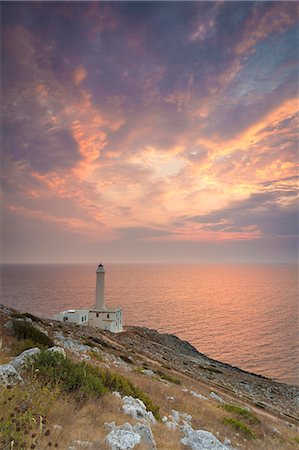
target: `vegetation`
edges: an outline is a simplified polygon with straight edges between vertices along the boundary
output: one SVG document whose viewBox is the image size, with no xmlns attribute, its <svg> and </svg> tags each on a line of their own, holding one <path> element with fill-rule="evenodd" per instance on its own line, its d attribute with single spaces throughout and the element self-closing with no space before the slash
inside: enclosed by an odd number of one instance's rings
<svg viewBox="0 0 299 450">
<path fill-rule="evenodd" d="M 34 341 L 31 339 L 23 339 L 25 340 L 16 341 L 12 346 L 12 351 L 13 355 L 17 356 L 26 350 L 30 349 L 34 347 L 37 347 L 41 349 L 41 350 L 44 349 L 48 348 L 39 343 Z"/>
<path fill-rule="evenodd" d="M 46 415 L 56 400 L 59 394 L 59 389 L 52 389 L 35 382 L 28 385 L 26 390 L 17 386 L 12 388 L 2 389 L 0 393 L 0 408 L 1 412 L 0 423 L 0 446 L 3 450 L 14 449 L 36 449 L 40 438 L 50 435 L 50 431 L 46 426 Z M 53 442 L 53 447 L 58 447 L 58 443 Z"/>
<path fill-rule="evenodd" d="M 297 442 L 295 443 L 299 444 L 299 437 L 295 437 L 293 440 L 295 441 L 293 442 Z"/>
<path fill-rule="evenodd" d="M 181 385 L 181 381 L 178 379 L 174 377 L 170 376 L 159 370 L 155 372 L 159 375 L 159 377 L 162 379 L 178 385 Z"/>
<path fill-rule="evenodd" d="M 254 423 L 260 423 L 260 420 L 250 411 L 246 409 L 236 405 L 230 404 L 225 403 L 219 406 L 228 412 L 229 412 L 239 417 L 240 418 L 247 419 L 249 422 Z"/>
<path fill-rule="evenodd" d="M 223 423 L 230 426 L 237 431 L 238 431 L 242 432 L 245 437 L 249 439 L 255 439 L 256 437 L 255 433 L 245 424 L 239 420 L 231 418 L 226 417 L 223 419 Z"/>
<path fill-rule="evenodd" d="M 54 341 L 45 334 L 33 326 L 31 323 L 24 320 L 13 320 L 12 322 L 15 335 L 18 340 L 22 340 L 29 339 L 34 343 L 34 346 L 41 345 L 41 346 L 50 347 L 54 346 Z"/>
<path fill-rule="evenodd" d="M 58 386 L 62 391 L 69 392 L 74 392 L 82 397 L 98 397 L 109 391 L 117 391 L 124 395 L 132 396 L 143 401 L 148 410 L 152 411 L 155 417 L 159 420 L 159 409 L 145 393 L 134 385 L 129 379 L 121 375 L 89 365 L 84 362 L 78 363 L 74 362 L 57 352 L 51 352 L 43 351 L 34 357 L 33 371 L 36 371 L 43 381 L 53 386 Z"/>
</svg>

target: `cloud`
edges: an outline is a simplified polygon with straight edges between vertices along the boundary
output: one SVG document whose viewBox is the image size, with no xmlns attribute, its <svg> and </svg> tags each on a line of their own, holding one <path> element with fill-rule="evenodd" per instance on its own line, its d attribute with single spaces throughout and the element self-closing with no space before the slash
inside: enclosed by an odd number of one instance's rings
<svg viewBox="0 0 299 450">
<path fill-rule="evenodd" d="M 74 71 L 73 76 L 73 80 L 75 85 L 78 86 L 87 76 L 88 75 L 86 69 L 82 66 L 78 66 Z"/>
</svg>

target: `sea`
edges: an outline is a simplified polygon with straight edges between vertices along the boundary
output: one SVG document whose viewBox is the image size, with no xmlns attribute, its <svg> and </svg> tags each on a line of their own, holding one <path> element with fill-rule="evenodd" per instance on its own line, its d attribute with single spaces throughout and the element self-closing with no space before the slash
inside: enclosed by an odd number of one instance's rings
<svg viewBox="0 0 299 450">
<path fill-rule="evenodd" d="M 298 385 L 298 340 L 299 335 L 298 318 L 298 266 L 283 264 L 271 265 L 211 265 L 165 264 L 105 264 L 105 287 L 106 307 L 122 307 L 124 325 L 133 325 L 153 328 L 163 333 L 171 333 L 189 342 L 201 352 L 211 358 L 276 380 Z M 95 301 L 96 264 L 40 264 L 16 265 L 1 265 L 1 303 L 43 317 L 51 318 L 55 313 L 68 309 L 91 307 Z"/>
</svg>

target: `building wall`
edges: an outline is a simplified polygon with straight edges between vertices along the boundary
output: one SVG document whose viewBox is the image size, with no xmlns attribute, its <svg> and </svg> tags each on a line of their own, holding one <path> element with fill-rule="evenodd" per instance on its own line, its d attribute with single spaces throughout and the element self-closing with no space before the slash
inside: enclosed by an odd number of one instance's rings
<svg viewBox="0 0 299 450">
<path fill-rule="evenodd" d="M 60 313 L 54 316 L 54 319 L 64 322 L 68 323 L 72 323 L 82 325 L 88 325 L 89 310 L 75 310 L 74 312 L 66 311 Z"/>
<path fill-rule="evenodd" d="M 122 331 L 122 310 L 116 310 L 112 311 L 110 310 L 104 311 L 90 310 L 89 313 L 89 326 L 106 330 L 113 332 L 118 332 Z"/>
</svg>

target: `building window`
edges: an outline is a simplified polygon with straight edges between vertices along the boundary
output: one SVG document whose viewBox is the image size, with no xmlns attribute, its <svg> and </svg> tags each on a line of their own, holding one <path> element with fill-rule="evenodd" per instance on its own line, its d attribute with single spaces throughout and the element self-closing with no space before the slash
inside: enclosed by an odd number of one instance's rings
<svg viewBox="0 0 299 450">
<path fill-rule="evenodd" d="M 111 315 L 107 314 L 107 318 L 111 317 L 109 316 Z"/>
<path fill-rule="evenodd" d="M 83 322 L 84 321 L 84 317 L 82 317 L 81 321 Z"/>
<path fill-rule="evenodd" d="M 99 317 L 99 313 L 96 313 L 96 317 Z"/>
</svg>

